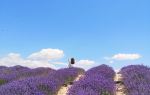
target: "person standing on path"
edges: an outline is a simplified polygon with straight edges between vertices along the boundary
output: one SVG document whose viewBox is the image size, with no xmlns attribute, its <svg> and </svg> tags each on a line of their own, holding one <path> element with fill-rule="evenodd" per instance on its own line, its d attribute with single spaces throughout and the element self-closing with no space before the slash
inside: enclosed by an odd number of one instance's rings
<svg viewBox="0 0 150 95">
<path fill-rule="evenodd" d="M 70 61 L 69 59 L 69 63 L 68 66 L 69 68 L 73 67 L 73 64 L 75 64 L 75 59 L 73 58 L 72 57 Z"/>
</svg>

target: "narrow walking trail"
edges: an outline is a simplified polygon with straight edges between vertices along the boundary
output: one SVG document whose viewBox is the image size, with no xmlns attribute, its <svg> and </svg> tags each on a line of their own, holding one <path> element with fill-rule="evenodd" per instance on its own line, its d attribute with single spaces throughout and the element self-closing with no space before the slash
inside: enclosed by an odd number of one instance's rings
<svg viewBox="0 0 150 95">
<path fill-rule="evenodd" d="M 115 95 L 127 95 L 125 92 L 125 86 L 123 84 L 122 79 L 123 79 L 121 74 L 120 73 L 116 73 L 114 80 L 116 84 L 115 86 L 116 90 L 116 91 Z M 73 85 L 68 84 L 67 86 L 62 86 L 58 92 L 57 95 L 67 95 L 68 89 Z M 73 81 L 78 81 L 82 76 L 83 78 L 83 75 L 78 75 L 78 77 Z"/>
<path fill-rule="evenodd" d="M 115 95 L 126 95 L 125 92 L 125 86 L 123 84 L 122 80 L 123 78 L 121 74 L 120 73 L 116 73 L 114 80 L 116 84 L 115 86 L 116 90 L 116 91 Z"/>
<path fill-rule="evenodd" d="M 70 85 L 65 86 L 67 87 L 63 86 L 62 86 L 58 92 L 58 94 L 56 95 L 67 95 L 67 93 L 68 89 L 72 86 Z M 83 78 L 83 75 L 78 75 L 78 77 L 73 81 L 78 81 L 82 76 Z"/>
</svg>

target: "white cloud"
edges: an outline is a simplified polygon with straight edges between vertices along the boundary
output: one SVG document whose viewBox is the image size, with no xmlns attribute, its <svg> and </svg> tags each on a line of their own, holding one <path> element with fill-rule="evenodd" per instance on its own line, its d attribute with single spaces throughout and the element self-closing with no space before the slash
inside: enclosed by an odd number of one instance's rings
<svg viewBox="0 0 150 95">
<path fill-rule="evenodd" d="M 91 65 L 95 63 L 94 61 L 88 60 L 81 60 L 76 63 L 86 65 Z"/>
<path fill-rule="evenodd" d="M 49 49 L 42 49 L 41 51 L 37 52 L 34 53 L 29 56 L 28 58 L 34 60 L 50 60 L 62 58 L 64 56 L 64 52 L 61 50 L 57 49 L 53 49 L 47 48 Z"/>
<path fill-rule="evenodd" d="M 54 65 L 56 64 L 60 64 L 61 65 L 64 63 L 52 61 L 53 59 L 57 59 L 62 58 L 64 54 L 62 50 L 56 49 L 43 49 L 39 52 L 34 53 L 30 55 L 28 55 L 30 56 L 26 58 L 22 58 L 20 54 L 16 53 L 10 53 L 6 56 L 0 58 L 0 65 L 7 66 L 11 66 L 20 65 L 29 67 L 33 68 L 40 67 L 50 67 L 56 69 L 58 68 Z"/>
<path fill-rule="evenodd" d="M 74 65 L 76 67 L 84 68 L 86 70 L 94 66 L 95 64 L 95 62 L 91 60 L 81 60 L 77 61 Z"/>
<path fill-rule="evenodd" d="M 141 55 L 139 54 L 124 54 L 118 53 L 120 54 L 117 54 L 111 57 L 111 59 L 118 60 L 135 60 L 141 58 Z"/>
</svg>

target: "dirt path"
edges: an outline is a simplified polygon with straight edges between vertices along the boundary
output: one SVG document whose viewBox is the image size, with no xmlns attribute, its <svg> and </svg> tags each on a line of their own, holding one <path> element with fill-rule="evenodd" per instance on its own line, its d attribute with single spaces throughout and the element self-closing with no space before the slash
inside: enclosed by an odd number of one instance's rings
<svg viewBox="0 0 150 95">
<path fill-rule="evenodd" d="M 122 78 L 123 79 L 121 74 L 120 73 L 116 73 L 114 80 L 116 84 L 115 89 L 116 87 L 116 91 L 115 95 L 126 95 L 125 92 L 125 88 L 122 82 Z M 58 92 L 58 94 L 56 95 L 67 95 L 67 93 L 68 89 L 72 86 L 70 85 L 65 86 L 67 87 L 63 86 L 62 86 Z M 78 77 L 73 81 L 78 81 L 82 76 L 83 78 L 83 75 L 78 75 Z"/>
<path fill-rule="evenodd" d="M 115 95 L 126 95 L 125 92 L 125 87 L 122 82 L 122 78 L 123 79 L 121 74 L 120 73 L 116 73 L 114 80 L 116 84 L 116 91 Z"/>
<path fill-rule="evenodd" d="M 62 86 L 58 92 L 58 94 L 56 95 L 66 95 L 68 90 L 71 86 L 72 85 L 68 85 L 65 87 L 66 86 Z M 78 77 L 73 81 L 78 81 L 82 76 L 83 78 L 83 75 L 78 75 Z"/>
</svg>

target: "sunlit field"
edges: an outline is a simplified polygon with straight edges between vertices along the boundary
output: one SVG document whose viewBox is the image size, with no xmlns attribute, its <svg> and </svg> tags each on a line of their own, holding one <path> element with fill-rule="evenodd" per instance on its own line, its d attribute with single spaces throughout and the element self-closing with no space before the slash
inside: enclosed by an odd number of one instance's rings
<svg viewBox="0 0 150 95">
<path fill-rule="evenodd" d="M 0 95 L 150 95 L 150 0 L 0 0 Z"/>
<path fill-rule="evenodd" d="M 103 64 L 103 65 L 98 66 L 90 69 L 86 71 L 84 69 L 75 67 L 59 69 L 60 70 L 56 70 L 49 68 L 38 68 L 32 69 L 25 67 L 21 66 L 7 67 L 1 66 L 0 69 L 0 95 L 149 95 L 150 93 L 150 68 L 142 65 L 132 65 L 125 67 L 122 68 L 119 72 L 115 72 L 112 68 L 108 66 Z M 121 75 L 121 77 L 117 79 L 116 77 L 117 73 Z M 78 77 L 80 78 L 76 80 L 77 76 Z M 62 90 L 61 93 L 59 93 L 61 89 Z M 123 88 L 118 88 L 121 87 L 121 84 Z M 63 88 L 68 88 L 64 90 L 63 89 Z"/>
</svg>

